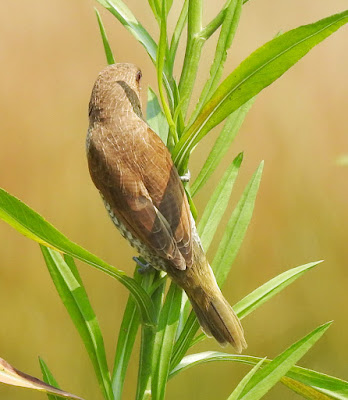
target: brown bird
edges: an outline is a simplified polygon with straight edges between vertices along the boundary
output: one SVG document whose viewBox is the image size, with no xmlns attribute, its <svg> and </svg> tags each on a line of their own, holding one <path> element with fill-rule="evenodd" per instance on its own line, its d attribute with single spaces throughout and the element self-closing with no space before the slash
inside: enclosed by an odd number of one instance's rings
<svg viewBox="0 0 348 400">
<path fill-rule="evenodd" d="M 135 65 L 121 63 L 108 66 L 100 73 L 95 83 L 89 105 L 89 127 L 87 137 L 87 156 L 91 177 L 102 197 L 107 210 L 112 220 L 121 233 L 154 268 L 163 270 L 186 292 L 204 332 L 209 336 L 213 336 L 220 344 L 231 343 L 239 354 L 246 346 L 242 327 L 237 316 L 220 291 L 201 245 L 190 210 L 183 186 L 168 149 L 157 135 L 149 127 L 143 117 L 140 100 L 140 85 L 141 71 Z"/>
</svg>

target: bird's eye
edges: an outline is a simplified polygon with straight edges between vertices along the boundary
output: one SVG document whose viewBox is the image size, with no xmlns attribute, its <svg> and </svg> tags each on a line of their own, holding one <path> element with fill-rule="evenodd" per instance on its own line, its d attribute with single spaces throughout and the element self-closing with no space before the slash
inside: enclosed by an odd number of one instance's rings
<svg viewBox="0 0 348 400">
<path fill-rule="evenodd" d="M 142 74 L 140 70 L 137 72 L 136 79 L 136 80 L 138 84 L 142 76 Z"/>
</svg>

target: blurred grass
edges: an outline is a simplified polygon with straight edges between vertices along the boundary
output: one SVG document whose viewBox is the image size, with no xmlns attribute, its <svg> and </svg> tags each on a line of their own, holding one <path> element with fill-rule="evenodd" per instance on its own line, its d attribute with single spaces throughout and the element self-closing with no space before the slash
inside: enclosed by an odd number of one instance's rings
<svg viewBox="0 0 348 400">
<path fill-rule="evenodd" d="M 329 332 L 304 359 L 303 365 L 347 379 L 348 323 L 342 308 L 348 302 L 346 266 L 348 262 L 347 232 L 348 218 L 347 169 L 334 164 L 338 155 L 348 152 L 346 108 L 348 91 L 346 39 L 348 34 L 345 28 L 319 46 L 275 84 L 259 96 L 225 162 L 225 167 L 239 151 L 244 151 L 244 165 L 235 195 L 236 200 L 261 159 L 265 159 L 264 173 L 252 223 L 225 287 L 226 296 L 232 303 L 265 281 L 288 268 L 321 258 L 327 260 L 322 265 L 244 321 L 250 354 L 273 357 L 305 332 L 327 320 L 336 320 Z M 87 105 L 94 80 L 105 61 L 92 1 L 53 0 L 48 2 L 33 0 L 30 4 L 7 2 L 0 16 L 2 30 L 0 75 L 2 120 L 0 155 L 0 185 L 33 207 L 72 239 L 130 273 L 134 266 L 129 257 L 134 254 L 111 224 L 88 175 L 84 144 L 87 125 Z M 86 397 L 98 399 L 99 394 L 87 356 L 48 276 L 38 246 L 19 235 L 5 224 L 0 224 L 0 298 L 1 304 L 0 355 L 22 370 L 39 376 L 38 354 L 43 357 L 62 387 Z M 274 2 L 265 0 L 251 2 L 245 6 L 230 61 L 230 70 L 249 53 L 279 31 L 312 21 L 346 8 L 344 0 L 315 4 L 311 0 Z M 225 398 L 247 370 L 239 365 L 211 365 L 188 372 L 170 382 L 167 398 Z M 103 330 L 110 361 L 113 356 L 113 346 L 127 297 L 126 291 L 116 282 L 86 266 L 82 266 L 81 273 Z M 143 69 L 143 90 L 149 83 L 156 88 L 155 72 L 143 50 L 113 18 L 101 10 L 102 15 L 116 60 L 134 62 Z M 0 397 L 15 400 L 40 398 L 36 394 L 0 386 Z M 152 33 L 156 34 L 156 26 L 136 0 L 126 1 Z M 191 171 L 194 176 L 212 138 L 208 137 L 192 157 Z M 294 395 L 280 386 L 268 395 L 269 399 L 292 399 Z M 207 201 L 209 193 L 198 193 L 197 209 Z M 129 381 L 135 378 L 137 363 L 133 360 Z M 203 82 L 209 68 L 207 64 L 201 72 Z M 124 398 L 130 398 L 133 392 L 130 384 Z M 197 348 L 206 349 L 206 341 Z M 221 382 L 220 388 L 209 382 Z"/>
</svg>

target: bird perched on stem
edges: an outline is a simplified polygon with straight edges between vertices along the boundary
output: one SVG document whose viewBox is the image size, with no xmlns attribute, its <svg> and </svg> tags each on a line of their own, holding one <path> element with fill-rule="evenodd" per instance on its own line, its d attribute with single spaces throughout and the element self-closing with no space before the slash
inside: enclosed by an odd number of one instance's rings
<svg viewBox="0 0 348 400">
<path fill-rule="evenodd" d="M 107 210 L 112 220 L 121 233 L 154 268 L 164 270 L 172 280 L 185 291 L 204 331 L 208 336 L 212 336 L 222 345 L 230 342 L 239 354 L 246 346 L 242 326 L 237 316 L 220 291 L 201 245 L 189 207 L 185 191 L 168 149 L 161 140 L 146 123 L 142 113 L 140 99 L 140 87 L 141 71 L 134 64 L 112 64 L 100 72 L 93 89 L 89 105 L 89 127 L 87 137 L 87 156 L 91 177 L 102 197 Z"/>
</svg>

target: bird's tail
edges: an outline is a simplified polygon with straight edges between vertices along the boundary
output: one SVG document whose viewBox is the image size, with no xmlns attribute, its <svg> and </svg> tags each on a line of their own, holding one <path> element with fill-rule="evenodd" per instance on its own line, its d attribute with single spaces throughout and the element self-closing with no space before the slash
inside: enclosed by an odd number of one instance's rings
<svg viewBox="0 0 348 400">
<path fill-rule="evenodd" d="M 198 298 L 190 298 L 191 303 L 203 330 L 208 336 L 212 336 L 223 346 L 229 343 L 233 346 L 238 353 L 241 353 L 247 346 L 244 336 L 244 332 L 239 319 L 229 304 L 225 299 L 221 293 L 217 293 L 214 297 L 208 297 L 204 298 L 205 294 L 204 292 Z"/>
</svg>

